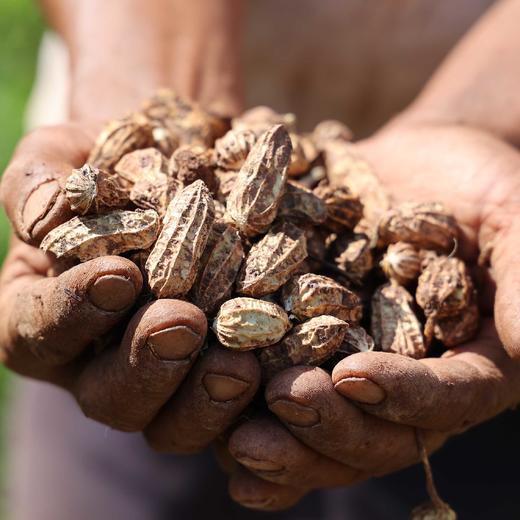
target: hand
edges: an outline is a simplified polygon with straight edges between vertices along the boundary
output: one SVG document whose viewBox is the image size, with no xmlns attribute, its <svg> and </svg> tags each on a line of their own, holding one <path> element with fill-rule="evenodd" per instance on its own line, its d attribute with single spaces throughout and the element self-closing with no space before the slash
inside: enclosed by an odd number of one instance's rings
<svg viewBox="0 0 520 520">
<path fill-rule="evenodd" d="M 259 509 L 278 509 L 289 507 L 311 489 L 350 484 L 369 477 L 386 474 L 417 462 L 419 457 L 413 428 L 423 428 L 426 447 L 430 452 L 441 446 L 448 437 L 494 416 L 520 401 L 520 367 L 511 357 L 520 357 L 520 275 L 518 264 L 520 249 L 520 156 L 516 150 L 485 133 L 465 127 L 402 123 L 397 122 L 370 139 L 358 144 L 359 150 L 374 166 L 384 183 L 398 200 L 440 200 L 453 211 L 463 230 L 460 253 L 469 261 L 475 262 L 480 248 L 493 241 L 494 249 L 491 259 L 491 279 L 485 280 L 480 288 L 485 316 L 478 338 L 446 353 L 440 358 L 416 360 L 389 353 L 363 353 L 350 356 L 338 363 L 331 375 L 319 368 L 294 367 L 279 374 L 269 382 L 264 395 L 272 415 L 256 419 L 237 428 L 231 436 L 228 446 L 230 453 L 241 465 L 232 467 L 230 491 L 234 499 L 246 506 Z M 491 317 L 494 299 L 495 320 Z M 496 283 L 496 299 L 492 293 Z"/>
<path fill-rule="evenodd" d="M 21 374 L 56 384 L 72 392 L 85 414 L 114 428 L 126 431 L 143 431 L 153 448 L 164 451 L 191 452 L 201 450 L 229 426 L 255 394 L 259 384 L 259 366 L 252 353 L 235 353 L 211 345 L 197 361 L 207 330 L 206 318 L 198 308 L 184 301 L 164 299 L 149 304 L 136 311 L 127 324 L 126 318 L 132 313 L 143 282 L 139 268 L 128 259 L 113 256 L 98 258 L 74 267 L 57 276 L 48 276 L 54 267 L 43 251 L 15 238 L 0 279 L 0 357 L 8 367 Z M 26 242 L 37 245 L 49 230 L 73 216 L 60 189 L 72 169 L 83 164 L 93 143 L 95 132 L 76 125 L 40 129 L 24 138 L 4 175 L 2 186 L 3 201 L 15 231 Z M 95 348 L 102 336 L 108 338 L 102 350 Z"/>
</svg>

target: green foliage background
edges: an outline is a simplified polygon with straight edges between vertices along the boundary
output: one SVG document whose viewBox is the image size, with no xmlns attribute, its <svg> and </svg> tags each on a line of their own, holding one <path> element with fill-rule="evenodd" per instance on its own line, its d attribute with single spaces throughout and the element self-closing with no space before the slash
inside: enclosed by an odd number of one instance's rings
<svg viewBox="0 0 520 520">
<path fill-rule="evenodd" d="M 0 0 L 0 159 L 0 172 L 3 172 L 19 139 L 23 135 L 24 108 L 31 89 L 34 75 L 38 47 L 42 32 L 43 24 L 36 0 Z M 0 426 L 1 430 L 0 445 L 0 460 L 4 461 L 6 450 L 5 441 L 5 423 L 4 419 L 9 385 L 9 375 L 6 369 L 0 367 Z M 0 263 L 3 262 L 8 246 L 9 225 L 2 209 L 0 213 Z M 4 476 L 2 471 L 2 480 Z"/>
</svg>

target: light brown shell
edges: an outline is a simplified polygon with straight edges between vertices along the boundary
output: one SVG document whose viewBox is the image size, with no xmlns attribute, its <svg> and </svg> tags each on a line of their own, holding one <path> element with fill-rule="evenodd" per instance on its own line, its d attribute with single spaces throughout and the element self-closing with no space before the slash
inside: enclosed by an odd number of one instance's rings
<svg viewBox="0 0 520 520">
<path fill-rule="evenodd" d="M 458 235 L 458 227 L 454 218 L 441 203 L 434 202 L 430 203 L 420 203 L 408 202 L 400 205 L 386 212 L 379 222 L 378 233 L 381 243 L 388 244 L 401 241 L 408 242 L 419 248 L 430 249 L 446 252 L 450 252 L 456 248 Z"/>
<path fill-rule="evenodd" d="M 260 138 L 252 149 L 240 171 L 227 200 L 227 211 L 229 215 L 236 223 L 239 230 L 247 236 L 253 236 L 265 232 L 276 217 L 277 210 L 284 192 L 287 176 L 287 168 L 290 160 L 291 146 L 289 136 L 283 126 L 278 125 L 273 127 Z"/>
<path fill-rule="evenodd" d="M 259 352 L 258 357 L 262 370 L 264 380 L 268 380 L 278 372 L 295 365 L 309 365 L 313 366 L 320 365 L 332 356 L 340 346 L 349 327 L 347 323 L 333 316 L 322 315 L 311 319 L 295 327 L 277 344 L 263 349 Z"/>
<path fill-rule="evenodd" d="M 233 286 L 244 257 L 244 252 L 240 235 L 236 229 L 230 225 L 215 223 L 213 227 L 205 250 L 200 262 L 201 266 L 199 274 L 190 294 L 193 302 L 206 313 L 211 315 L 227 299 L 231 296 Z"/>
<path fill-rule="evenodd" d="M 281 307 L 273 303 L 257 299 L 241 297 L 228 300 L 221 307 L 213 323 L 213 329 L 222 345 L 228 348 L 241 351 L 264 347 L 277 343 L 291 327 L 288 317 Z"/>
<path fill-rule="evenodd" d="M 416 280 L 421 272 L 421 261 L 420 254 L 414 246 L 405 242 L 398 242 L 388 246 L 387 250 L 380 263 L 381 268 L 389 280 L 393 280 L 402 285 L 406 285 Z"/>
<path fill-rule="evenodd" d="M 167 174 L 168 162 L 166 158 L 160 151 L 153 148 L 146 148 L 131 152 L 126 154 L 119 160 L 114 169 L 118 176 L 131 186 L 140 181 L 147 178 L 155 178 L 157 174 Z"/>
<path fill-rule="evenodd" d="M 232 120 L 231 125 L 233 130 L 248 130 L 252 131 L 259 137 L 265 132 L 269 130 L 274 125 L 283 125 L 289 133 L 295 131 L 296 123 L 296 116 L 291 113 L 281 114 L 266 106 L 258 106 L 247 110 L 237 117 Z"/>
<path fill-rule="evenodd" d="M 149 175 L 135 183 L 130 192 L 130 200 L 138 207 L 145 209 L 153 209 L 158 212 L 161 217 L 164 216 L 169 205 L 178 192 L 182 189 L 182 185 L 177 180 L 159 172 L 154 175 Z"/>
<path fill-rule="evenodd" d="M 226 206 L 227 199 L 238 177 L 238 172 L 230 170 L 231 171 L 226 171 L 217 169 L 215 172 L 215 176 L 218 181 L 218 187 L 216 195 L 217 200 Z"/>
<path fill-rule="evenodd" d="M 416 294 L 417 303 L 422 307 L 427 316 L 434 315 L 438 317 L 448 317 L 468 307 L 474 293 L 473 283 L 467 272 L 466 265 L 459 258 L 441 256 L 430 261 L 418 279 L 418 284 Z"/>
<path fill-rule="evenodd" d="M 352 230 L 363 216 L 363 206 L 358 197 L 352 194 L 348 188 L 344 186 L 334 186 L 325 180 L 320 182 L 313 191 L 315 195 L 322 199 L 325 204 L 327 211 L 327 218 L 326 225 L 334 231 L 339 232 L 346 230 Z"/>
<path fill-rule="evenodd" d="M 74 257 L 83 262 L 102 256 L 111 255 L 118 255 L 128 251 L 146 249 L 151 246 L 157 237 L 159 230 L 159 218 L 156 212 L 152 210 L 144 211 L 128 211 L 116 210 L 105 215 L 89 217 L 75 217 L 50 231 L 43 240 L 40 247 L 43 251 L 54 254 L 57 258 L 66 257 Z"/>
<path fill-rule="evenodd" d="M 323 144 L 323 153 L 329 182 L 334 185 L 342 185 L 349 189 L 352 194 L 358 197 L 363 205 L 365 219 L 376 225 L 384 212 L 390 208 L 390 196 L 382 184 L 371 165 L 360 155 L 356 145 L 340 140 L 331 140 Z"/>
<path fill-rule="evenodd" d="M 351 324 L 356 324 L 361 320 L 363 311 L 361 300 L 355 293 L 344 287 L 329 277 L 309 273 L 293 277 L 282 289 L 282 302 L 285 310 L 289 313 L 294 315 L 301 320 L 322 315 L 331 315 Z"/>
<path fill-rule="evenodd" d="M 92 150 L 91 151 L 86 162 L 96 168 L 110 172 L 120 159 L 126 154 L 134 150 L 151 146 L 153 142 L 152 131 L 152 127 L 148 119 L 140 114 L 133 114 L 123 119 L 111 121 L 103 130 L 99 135 Z"/>
<path fill-rule="evenodd" d="M 334 241 L 331 246 L 331 252 L 333 256 L 335 265 L 344 272 L 347 277 L 355 283 L 360 284 L 363 279 L 370 271 L 373 267 L 374 263 L 370 240 L 365 234 L 349 234 L 341 236 Z"/>
<path fill-rule="evenodd" d="M 164 139 L 168 142 L 177 143 L 178 146 L 187 145 L 201 145 L 207 147 L 212 147 L 215 138 L 224 133 L 225 124 L 221 119 L 203 110 L 198 104 L 180 96 L 174 91 L 170 89 L 160 89 L 149 99 L 145 101 L 142 107 L 142 112 L 151 122 L 155 129 L 160 128 Z"/>
<path fill-rule="evenodd" d="M 435 338 L 442 342 L 446 348 L 451 348 L 471 340 L 477 333 L 479 326 L 479 313 L 478 306 L 474 302 L 458 313 L 448 317 L 443 318 L 439 318 L 434 321 L 434 326 L 433 331 Z"/>
<path fill-rule="evenodd" d="M 295 133 L 291 133 L 290 135 L 292 147 L 291 160 L 288 169 L 288 175 L 291 177 L 299 177 L 306 173 L 309 169 L 313 160 L 315 160 L 318 154 L 317 150 L 309 137 Z"/>
<path fill-rule="evenodd" d="M 246 129 L 242 130 L 230 130 L 221 138 L 216 140 L 215 145 L 216 162 L 219 167 L 225 170 L 239 170 L 242 166 L 252 148 L 257 140 L 257 135 L 251 130 Z"/>
<path fill-rule="evenodd" d="M 343 122 L 336 120 L 324 120 L 316 125 L 312 133 L 312 138 L 319 148 L 323 148 L 324 143 L 337 140 L 349 142 L 353 137 L 352 131 Z"/>
<path fill-rule="evenodd" d="M 258 297 L 274 292 L 286 282 L 307 256 L 306 239 L 303 231 L 288 221 L 275 226 L 258 243 L 254 244 L 247 255 L 241 270 L 238 276 L 236 289 L 239 294 Z"/>
<path fill-rule="evenodd" d="M 457 520 L 457 514 L 447 504 L 443 504 L 443 506 L 437 506 L 430 502 L 428 502 L 418 506 L 412 510 L 410 520 Z"/>
<path fill-rule="evenodd" d="M 200 146 L 190 146 L 186 145 L 178 148 L 173 154 L 170 159 L 169 166 L 169 171 L 170 175 L 178 180 L 183 186 L 187 186 L 200 179 L 204 182 L 212 193 L 216 192 L 218 185 L 218 179 L 214 176 L 215 164 L 213 155 L 213 151 Z"/>
<path fill-rule="evenodd" d="M 67 179 L 65 187 L 65 194 L 73 211 L 81 215 L 104 212 L 111 209 L 124 208 L 128 202 L 128 193 L 120 183 L 117 177 L 106 172 L 92 167 L 87 163 L 79 169 L 74 169 Z"/>
<path fill-rule="evenodd" d="M 393 284 L 387 284 L 378 288 L 372 297 L 371 333 L 378 348 L 386 352 L 391 352 L 418 359 L 426 356 L 426 348 L 421 329 L 421 325 L 411 307 L 413 300 L 412 296 L 401 286 Z"/>
<path fill-rule="evenodd" d="M 196 278 L 200 259 L 206 245 L 214 219 L 214 207 L 212 198 L 205 184 L 199 180 L 180 191 L 170 204 L 163 220 L 163 227 L 158 239 L 146 263 L 146 270 L 148 274 L 148 281 L 151 289 L 158 298 L 170 298 L 184 295 L 190 290 Z"/>
<path fill-rule="evenodd" d="M 356 325 L 349 327 L 346 332 L 343 341 L 338 350 L 338 353 L 343 354 L 343 357 L 357 353 L 364 352 L 369 352 L 375 350 L 375 344 L 374 340 L 362 326 Z"/>
<path fill-rule="evenodd" d="M 304 222 L 315 225 L 323 224 L 327 217 L 327 208 L 323 200 L 314 194 L 313 192 L 297 182 L 293 181 L 288 181 L 277 214 L 279 218 Z"/>
</svg>

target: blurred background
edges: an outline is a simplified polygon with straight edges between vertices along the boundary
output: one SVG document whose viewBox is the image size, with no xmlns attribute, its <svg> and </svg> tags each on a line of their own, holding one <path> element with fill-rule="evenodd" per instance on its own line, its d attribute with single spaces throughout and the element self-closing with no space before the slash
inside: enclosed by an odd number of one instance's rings
<svg viewBox="0 0 520 520">
<path fill-rule="evenodd" d="M 33 0 L 0 0 L 0 33 L 1 37 L 0 50 L 0 172 L 4 171 L 18 140 L 24 132 L 24 111 L 34 77 L 38 46 L 42 35 L 43 23 L 36 5 Z M 5 419 L 8 403 L 10 375 L 4 367 L 0 365 L 0 469 L 5 465 Z M 0 263 L 4 258 L 7 250 L 9 234 L 9 225 L 2 209 L 0 212 Z M 5 473 L 0 470 L 1 497 L 5 496 Z M 0 518 L 4 516 L 0 512 Z"/>
</svg>

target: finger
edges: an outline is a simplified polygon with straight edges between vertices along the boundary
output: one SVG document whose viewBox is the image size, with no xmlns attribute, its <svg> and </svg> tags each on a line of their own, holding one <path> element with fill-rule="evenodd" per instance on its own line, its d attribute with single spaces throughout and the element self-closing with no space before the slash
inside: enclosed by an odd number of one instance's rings
<svg viewBox="0 0 520 520">
<path fill-rule="evenodd" d="M 501 340 L 506 350 L 513 359 L 520 360 L 520 272 L 518 260 L 520 253 L 520 222 L 517 216 L 513 214 L 512 219 L 513 224 L 497 239 L 491 259 L 492 270 L 497 286 L 494 312 L 497 330 Z"/>
<path fill-rule="evenodd" d="M 233 352 L 215 344 L 204 352 L 176 395 L 170 400 L 146 429 L 145 434 L 148 441 L 153 448 L 159 451 L 182 453 L 192 453 L 202 450 L 229 427 L 250 402 L 260 385 L 260 368 L 256 357 L 250 352 Z"/>
<path fill-rule="evenodd" d="M 63 365 L 78 356 L 92 340 L 104 334 L 120 321 L 131 308 L 142 287 L 142 277 L 138 268 L 129 260 L 119 257 L 102 257 L 74 267 L 55 278 L 43 278 L 39 275 L 20 276 L 2 289 L 2 301 L 4 314 L 0 319 L 0 330 L 6 341 L 2 344 L 7 345 L 5 355 L 6 363 L 15 370 L 24 371 L 24 360 L 28 360 L 28 353 L 45 365 Z"/>
<path fill-rule="evenodd" d="M 519 369 L 504 351 L 489 320 L 484 326 L 478 340 L 465 346 L 446 353 L 443 357 L 417 360 L 393 354 L 378 352 L 356 354 L 341 361 L 335 368 L 332 376 L 336 390 L 344 396 L 359 403 L 369 413 L 388 420 L 419 427 L 448 431 L 462 430 L 495 415 L 513 404 L 520 394 Z"/>
<path fill-rule="evenodd" d="M 262 478 L 271 482 L 306 489 L 337 486 L 350 484 L 362 477 L 361 472 L 326 457 L 310 449 L 299 441 L 283 426 L 272 417 L 255 419 L 239 426 L 231 435 L 228 446 L 231 455 L 253 473 Z"/>
<path fill-rule="evenodd" d="M 62 189 L 71 170 L 82 165 L 86 159 L 93 142 L 85 130 L 75 125 L 54 127 L 46 127 L 33 132 L 24 138 L 18 147 L 12 160 L 4 174 L 2 182 L 2 198 L 5 209 L 17 235 L 25 241 L 37 245 L 50 230 L 69 219 L 73 216 L 69 205 Z"/>
<path fill-rule="evenodd" d="M 184 301 L 163 299 L 155 301 L 143 307 L 130 321 L 120 346 L 106 350 L 88 363 L 72 390 L 85 414 L 89 417 L 123 431 L 140 431 L 147 425 L 175 391 L 187 374 L 197 355 L 207 331 L 205 315 L 196 307 Z"/>
<path fill-rule="evenodd" d="M 289 486 L 285 486 L 266 481 L 254 475 L 245 468 L 239 467 L 231 476 L 229 484 L 229 492 L 232 499 L 247 508 L 266 511 L 275 511 L 287 509 L 293 506 L 306 494 L 305 490 Z"/>
<path fill-rule="evenodd" d="M 300 441 L 321 454 L 356 469 L 377 474 L 409 465 L 418 459 L 415 436 L 412 428 L 382 420 L 367 414 L 345 399 L 335 391 L 329 374 L 320 368 L 312 368 L 299 366 L 284 371 L 276 375 L 270 382 L 266 390 L 266 399 L 270 409 Z"/>
</svg>

